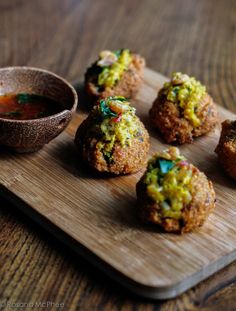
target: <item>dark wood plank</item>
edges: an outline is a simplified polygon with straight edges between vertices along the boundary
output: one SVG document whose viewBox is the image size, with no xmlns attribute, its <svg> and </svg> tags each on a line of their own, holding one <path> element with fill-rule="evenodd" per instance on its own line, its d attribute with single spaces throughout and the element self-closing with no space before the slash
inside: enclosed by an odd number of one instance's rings
<svg viewBox="0 0 236 311">
<path fill-rule="evenodd" d="M 2 0 L 0 4 L 1 25 L 0 30 L 0 66 L 19 65 L 30 65 L 42 67 L 56 72 L 71 80 L 81 79 L 85 69 L 101 49 L 106 48 L 130 47 L 145 56 L 150 67 L 169 76 L 171 72 L 180 70 L 196 76 L 204 82 L 217 102 L 236 112 L 236 82 L 236 64 L 235 60 L 236 42 L 236 4 L 234 0 L 178 0 L 174 1 L 168 0 L 128 0 L 81 0 L 49 0 L 33 0 Z M 18 212 L 7 202 L 1 201 L 0 216 L 0 300 L 23 301 L 37 301 L 42 300 L 65 301 L 65 310 L 205 310 L 235 310 L 235 289 L 234 284 L 236 277 L 236 263 L 201 284 L 175 300 L 159 303 L 142 300 L 125 292 L 73 254 Z"/>
</svg>

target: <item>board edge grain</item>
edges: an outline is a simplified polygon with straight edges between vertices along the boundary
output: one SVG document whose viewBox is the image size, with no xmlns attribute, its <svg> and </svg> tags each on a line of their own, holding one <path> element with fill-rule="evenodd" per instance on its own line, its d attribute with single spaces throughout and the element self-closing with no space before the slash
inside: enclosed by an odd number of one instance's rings
<svg viewBox="0 0 236 311">
<path fill-rule="evenodd" d="M 83 245 L 70 236 L 58 227 L 51 221 L 47 219 L 41 214 L 32 208 L 23 200 L 2 185 L 0 183 L 0 195 L 15 207 L 38 224 L 45 230 L 51 234 L 57 239 L 91 264 L 98 268 L 112 280 L 113 280 L 134 294 L 147 298 L 155 299 L 159 300 L 175 298 L 204 280 L 231 263 L 236 259 L 236 250 L 222 257 L 218 260 L 206 266 L 200 271 L 195 274 L 191 275 L 191 278 L 186 278 L 175 284 L 172 284 L 165 287 L 151 286 L 139 283 L 127 277 L 104 261 Z"/>
</svg>

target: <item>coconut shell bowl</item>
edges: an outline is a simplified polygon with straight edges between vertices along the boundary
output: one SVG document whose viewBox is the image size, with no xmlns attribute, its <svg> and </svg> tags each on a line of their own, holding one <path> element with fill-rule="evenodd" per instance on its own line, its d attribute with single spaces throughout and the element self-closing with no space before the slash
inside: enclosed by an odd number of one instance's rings
<svg viewBox="0 0 236 311">
<path fill-rule="evenodd" d="M 77 106 L 77 95 L 75 89 L 64 79 L 48 71 L 40 69 L 28 67 L 8 67 L 0 69 L 0 95 L 11 94 L 34 94 L 41 97 L 48 98 L 58 105 L 58 108 L 55 113 L 45 117 L 39 117 L 32 119 L 10 119 L 0 116 L 0 145 L 4 146 L 20 153 L 37 151 L 56 137 L 67 127 Z"/>
</svg>

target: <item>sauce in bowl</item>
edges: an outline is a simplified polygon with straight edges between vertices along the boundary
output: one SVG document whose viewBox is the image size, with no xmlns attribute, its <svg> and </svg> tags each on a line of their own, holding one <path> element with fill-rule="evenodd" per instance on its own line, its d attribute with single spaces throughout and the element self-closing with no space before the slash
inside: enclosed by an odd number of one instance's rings
<svg viewBox="0 0 236 311">
<path fill-rule="evenodd" d="M 16 94 L 12 93 L 10 94 L 0 95 L 0 118 L 8 119 L 21 120 L 28 120 L 41 118 L 50 116 L 60 112 L 65 109 L 57 102 L 50 98 L 43 96 L 35 94 L 24 93 L 20 93 Z"/>
</svg>

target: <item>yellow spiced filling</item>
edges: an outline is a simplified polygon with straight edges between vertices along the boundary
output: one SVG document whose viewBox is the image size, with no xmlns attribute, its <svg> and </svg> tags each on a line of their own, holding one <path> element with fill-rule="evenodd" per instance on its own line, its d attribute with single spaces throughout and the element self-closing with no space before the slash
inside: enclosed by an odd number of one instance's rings
<svg viewBox="0 0 236 311">
<path fill-rule="evenodd" d="M 112 154 L 113 148 L 115 143 L 119 143 L 123 147 L 130 146 L 132 137 L 136 137 L 141 136 L 140 128 L 137 122 L 137 118 L 135 114 L 135 108 L 131 107 L 128 101 L 123 97 L 119 96 L 115 96 L 100 100 L 99 105 L 95 106 L 93 112 L 94 118 L 95 120 L 93 132 L 96 132 L 96 135 L 99 136 L 99 140 L 97 144 L 98 149 L 101 150 L 104 155 L 107 159 L 112 159 Z"/>
<path fill-rule="evenodd" d="M 173 147 L 168 150 L 154 155 L 149 161 L 147 171 L 145 175 L 144 181 L 147 186 L 147 193 L 149 197 L 157 203 L 158 203 L 161 209 L 161 216 L 164 218 L 168 218 L 181 219 L 181 211 L 185 205 L 189 204 L 192 200 L 191 189 L 191 179 L 193 175 L 193 166 L 187 162 L 185 158 L 179 154 L 179 150 Z"/>
<path fill-rule="evenodd" d="M 108 51 L 104 51 L 100 53 L 100 57 L 97 63 L 97 65 L 103 68 L 101 72 L 98 76 L 98 86 L 109 87 L 113 87 L 121 78 L 123 74 L 128 68 L 128 67 L 132 60 L 132 56 L 129 50 L 127 49 L 122 49 L 124 50 L 113 51 L 115 52 Z"/>
<path fill-rule="evenodd" d="M 206 88 L 198 81 L 194 78 L 182 73 L 178 72 L 177 73 L 173 73 L 171 81 L 165 83 L 163 88 L 163 92 L 166 96 L 168 100 L 178 104 L 183 110 L 184 117 L 191 123 L 193 127 L 197 127 L 200 125 L 201 121 L 196 114 L 198 107 L 199 103 L 202 99 L 206 93 Z"/>
</svg>

